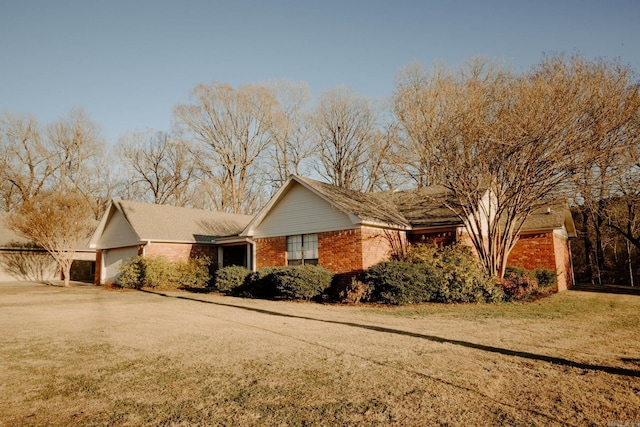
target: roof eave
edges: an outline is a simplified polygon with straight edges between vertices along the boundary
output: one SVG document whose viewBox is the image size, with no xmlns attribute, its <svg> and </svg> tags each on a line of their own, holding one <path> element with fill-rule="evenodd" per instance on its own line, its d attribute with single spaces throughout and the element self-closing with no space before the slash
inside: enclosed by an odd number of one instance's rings
<svg viewBox="0 0 640 427">
<path fill-rule="evenodd" d="M 411 226 L 407 224 L 394 224 L 376 221 L 366 220 L 361 220 L 358 224 L 362 226 L 365 226 L 378 228 L 393 229 L 399 230 L 408 231 L 412 230 Z"/>
</svg>

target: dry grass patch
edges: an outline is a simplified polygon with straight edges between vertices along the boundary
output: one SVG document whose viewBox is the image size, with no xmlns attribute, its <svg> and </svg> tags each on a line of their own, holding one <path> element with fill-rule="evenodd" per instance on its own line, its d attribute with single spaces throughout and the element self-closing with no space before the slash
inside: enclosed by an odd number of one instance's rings
<svg viewBox="0 0 640 427">
<path fill-rule="evenodd" d="M 97 288 L 0 288 L 0 425 L 178 425 L 201 424 L 240 425 L 462 425 L 605 425 L 612 420 L 640 421 L 640 346 L 636 337 L 640 318 L 640 297 L 568 292 L 531 304 L 483 305 L 424 305 L 394 308 L 327 306 L 305 303 L 249 300 L 212 295 L 180 293 L 107 292 Z"/>
</svg>

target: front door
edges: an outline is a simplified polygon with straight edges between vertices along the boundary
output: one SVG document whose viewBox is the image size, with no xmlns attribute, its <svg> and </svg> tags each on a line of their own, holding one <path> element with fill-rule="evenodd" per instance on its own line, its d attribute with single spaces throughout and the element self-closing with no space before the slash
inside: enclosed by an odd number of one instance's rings
<svg viewBox="0 0 640 427">
<path fill-rule="evenodd" d="M 247 267 L 247 245 L 236 245 L 232 246 L 223 246 L 223 260 L 222 265 L 223 267 L 230 266 L 240 266 Z"/>
</svg>

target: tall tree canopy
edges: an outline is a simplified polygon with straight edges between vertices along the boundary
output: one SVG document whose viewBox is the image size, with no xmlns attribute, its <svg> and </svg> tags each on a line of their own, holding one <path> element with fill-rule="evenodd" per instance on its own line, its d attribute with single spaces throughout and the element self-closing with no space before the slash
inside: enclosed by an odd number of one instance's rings
<svg viewBox="0 0 640 427">
<path fill-rule="evenodd" d="M 192 91 L 192 103 L 177 106 L 174 111 L 177 122 L 194 140 L 206 147 L 201 160 L 209 182 L 210 195 L 217 210 L 226 212 L 245 213 L 255 211 L 263 202 L 261 167 L 267 151 L 271 148 L 273 123 L 279 111 L 276 99 L 265 86 L 246 85 L 234 90 L 230 85 L 215 83 L 208 85 L 200 84 Z"/>
<path fill-rule="evenodd" d="M 395 97 L 396 113 L 408 135 L 420 143 L 438 181 L 449 189 L 453 197 L 450 207 L 463 221 L 486 271 L 493 276 L 503 276 L 509 253 L 517 241 L 517 235 L 529 213 L 550 196 L 579 168 L 589 167 L 606 153 L 623 151 L 635 136 L 630 125 L 637 116 L 640 98 L 630 70 L 618 63 L 590 62 L 580 57 L 549 56 L 529 72 L 518 74 L 492 63 L 477 59 L 458 71 L 437 68 L 432 72 L 415 67 L 402 74 L 398 82 Z"/>
</svg>

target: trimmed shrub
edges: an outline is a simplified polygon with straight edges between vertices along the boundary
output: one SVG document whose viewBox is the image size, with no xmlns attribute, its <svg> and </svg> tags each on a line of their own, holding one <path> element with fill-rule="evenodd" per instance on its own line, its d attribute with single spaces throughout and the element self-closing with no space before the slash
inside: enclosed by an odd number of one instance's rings
<svg viewBox="0 0 640 427">
<path fill-rule="evenodd" d="M 213 286 L 216 290 L 223 292 L 233 292 L 244 284 L 247 278 L 252 272 L 247 268 L 240 266 L 229 266 L 217 270 L 215 273 L 215 278 Z"/>
<path fill-rule="evenodd" d="M 141 256 L 137 256 L 127 263 L 123 263 L 119 268 L 120 275 L 118 277 L 117 282 L 112 284 L 124 288 L 137 289 L 141 289 L 143 285 L 142 280 L 143 271 L 142 270 L 142 262 L 143 258 Z"/>
<path fill-rule="evenodd" d="M 537 281 L 540 288 L 554 288 L 557 286 L 557 282 L 558 276 L 556 271 L 552 269 L 542 268 L 538 268 L 533 271 L 534 276 Z"/>
<path fill-rule="evenodd" d="M 281 267 L 264 267 L 246 277 L 244 284 L 234 290 L 234 294 L 244 297 L 251 298 L 275 298 L 277 294 L 275 275 L 273 273 Z"/>
<path fill-rule="evenodd" d="M 361 276 L 361 281 L 371 289 L 371 294 L 369 298 L 372 301 L 390 304 L 399 305 L 429 301 L 432 296 L 430 291 L 427 287 L 427 282 L 435 281 L 430 267 L 422 264 L 413 263 L 392 260 L 380 262 L 364 272 Z"/>
<path fill-rule="evenodd" d="M 320 266 L 304 265 L 301 266 L 265 267 L 247 276 L 243 285 L 235 289 L 234 293 L 239 296 L 255 298 L 311 299 L 320 296 L 324 290 L 330 286 L 333 276 L 332 272 Z"/>
<path fill-rule="evenodd" d="M 191 258 L 188 262 L 180 263 L 175 263 L 178 270 L 178 280 L 180 288 L 191 289 L 205 289 L 211 282 L 210 268 L 211 260 L 207 257 L 203 257 Z"/>
<path fill-rule="evenodd" d="M 408 261 L 415 263 L 429 265 L 435 268 L 438 280 L 426 285 L 431 288 L 432 301 L 448 303 L 465 302 L 495 302 L 504 300 L 504 294 L 500 285 L 486 275 L 469 247 L 461 244 L 457 244 L 440 247 L 433 245 L 418 244 L 410 247 L 406 255 Z"/>
<path fill-rule="evenodd" d="M 210 279 L 208 268 L 209 260 L 206 258 L 198 258 L 190 260 L 185 263 L 180 263 L 172 262 L 162 257 L 148 257 L 136 256 L 129 264 L 123 264 L 120 268 L 121 275 L 118 278 L 118 283 L 121 287 L 138 289 L 145 288 L 167 289 L 169 290 L 181 288 L 204 288 Z"/>
<path fill-rule="evenodd" d="M 275 277 L 275 285 L 278 297 L 289 299 L 303 299 L 308 300 L 320 296 L 324 290 L 330 286 L 333 277 L 333 273 L 321 266 L 309 265 L 289 267 L 283 267 L 276 270 L 272 273 Z"/>
<path fill-rule="evenodd" d="M 414 245 L 409 248 L 400 261 L 386 261 L 373 267 L 362 275 L 363 282 L 371 288 L 371 300 L 393 304 L 401 304 L 431 301 L 448 303 L 465 302 L 495 302 L 504 300 L 504 293 L 502 287 L 486 276 L 469 248 L 462 245 L 439 247 L 431 245 Z"/>
</svg>

